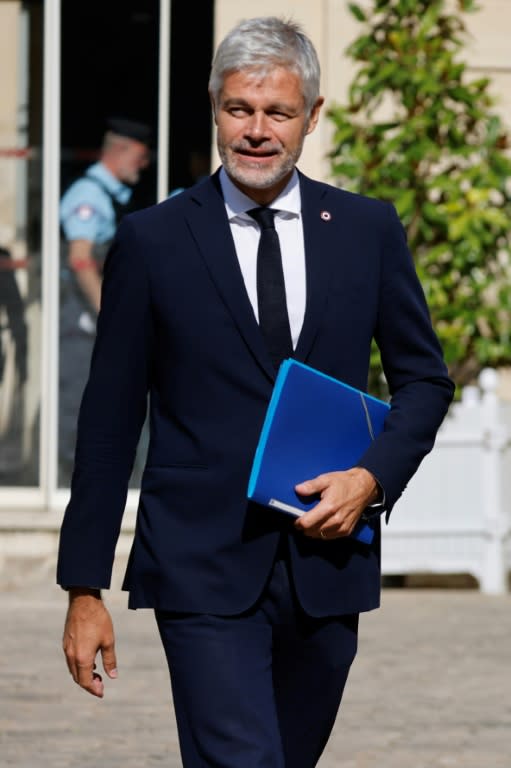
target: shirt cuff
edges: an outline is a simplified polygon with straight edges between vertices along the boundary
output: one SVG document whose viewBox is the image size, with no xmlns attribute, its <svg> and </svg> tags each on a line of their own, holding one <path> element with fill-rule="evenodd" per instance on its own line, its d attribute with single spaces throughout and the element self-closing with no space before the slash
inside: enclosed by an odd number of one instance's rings
<svg viewBox="0 0 511 768">
<path fill-rule="evenodd" d="M 385 510 L 386 504 L 386 497 L 385 492 L 381 485 L 377 482 L 379 494 L 379 497 L 377 501 L 370 504 L 368 504 L 361 517 L 365 520 L 368 520 L 381 514 Z"/>
</svg>

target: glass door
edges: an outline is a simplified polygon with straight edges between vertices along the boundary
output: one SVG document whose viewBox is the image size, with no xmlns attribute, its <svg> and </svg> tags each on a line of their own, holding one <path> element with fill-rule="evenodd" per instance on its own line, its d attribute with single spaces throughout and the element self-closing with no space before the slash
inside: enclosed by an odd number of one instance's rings
<svg viewBox="0 0 511 768">
<path fill-rule="evenodd" d="M 78 410 L 88 371 L 95 335 L 95 327 L 99 304 L 102 264 L 123 213 L 151 205 L 157 201 L 160 0 L 92 0 L 78 5 L 72 0 L 63 0 L 61 7 L 61 192 L 59 212 L 60 232 L 60 280 L 58 418 L 58 487 L 69 487 L 73 463 Z M 134 487 L 139 484 L 145 452 L 145 429 L 131 483 Z"/>
<path fill-rule="evenodd" d="M 113 119 L 145 126 L 151 135 L 139 159 L 138 175 L 126 176 L 118 182 L 127 187 L 131 211 L 164 199 L 209 172 L 211 119 L 207 87 L 212 52 L 214 0 L 203 0 L 199 18 L 194 5 L 168 0 L 93 0 L 79 4 L 71 0 L 0 0 L 0 72 L 4 73 L 0 106 L 0 513 L 10 526 L 15 519 L 30 529 L 30 512 L 45 509 L 57 521 L 68 499 L 70 472 L 62 431 L 66 424 L 63 415 L 62 371 L 70 371 L 76 391 L 81 393 L 86 376 L 64 350 L 60 331 L 62 302 L 68 286 L 64 278 L 68 266 L 62 218 L 62 199 L 73 183 L 102 161 Z M 127 508 L 134 508 L 147 443 L 147 429 L 141 439 Z M 97 202 L 77 201 L 74 207 L 80 224 L 99 214 Z M 83 242 L 88 232 L 86 228 L 77 232 Z M 77 331 L 94 332 L 82 324 Z M 73 429 L 73 417 L 66 422 Z"/>
<path fill-rule="evenodd" d="M 42 89 L 43 3 L 39 0 L 25 0 L 25 2 L 0 2 L 0 71 L 10 73 L 10 77 L 2 77 L 2 98 L 0 102 L 0 488 L 0 499 L 7 494 L 13 505 L 30 503 L 34 495 L 15 491 L 37 489 L 40 483 L 41 350 L 42 286 L 42 255 L 41 244 L 42 222 Z"/>
</svg>

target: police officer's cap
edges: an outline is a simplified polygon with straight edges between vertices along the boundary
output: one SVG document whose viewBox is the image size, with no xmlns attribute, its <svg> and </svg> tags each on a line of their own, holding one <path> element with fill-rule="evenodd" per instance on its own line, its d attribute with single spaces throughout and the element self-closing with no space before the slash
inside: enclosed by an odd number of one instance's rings
<svg viewBox="0 0 511 768">
<path fill-rule="evenodd" d="M 107 120 L 107 129 L 123 137 L 132 139 L 140 142 L 149 145 L 151 141 L 151 130 L 150 126 L 144 123 L 120 117 L 112 117 Z"/>
</svg>

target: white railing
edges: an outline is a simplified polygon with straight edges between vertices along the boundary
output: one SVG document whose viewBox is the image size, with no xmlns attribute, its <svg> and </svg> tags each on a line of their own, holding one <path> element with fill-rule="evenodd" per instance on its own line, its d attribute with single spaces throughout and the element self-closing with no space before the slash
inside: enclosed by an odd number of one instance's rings
<svg viewBox="0 0 511 768">
<path fill-rule="evenodd" d="M 450 574 L 467 573 L 476 578 L 482 592 L 497 594 L 507 592 L 508 574 L 511 569 L 511 403 L 498 397 L 499 376 L 495 370 L 485 369 L 480 375 L 477 387 L 465 387 L 460 403 L 453 404 L 439 433 L 433 451 L 426 457 L 392 512 L 388 526 L 383 523 L 382 546 L 382 569 L 384 575 L 405 575 L 417 573 Z"/>
</svg>

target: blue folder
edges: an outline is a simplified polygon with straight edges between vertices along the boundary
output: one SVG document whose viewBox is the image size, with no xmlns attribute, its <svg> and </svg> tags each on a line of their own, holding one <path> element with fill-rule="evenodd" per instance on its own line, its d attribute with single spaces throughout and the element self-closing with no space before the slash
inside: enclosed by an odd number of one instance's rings
<svg viewBox="0 0 511 768">
<path fill-rule="evenodd" d="M 348 469 L 356 465 L 373 440 L 383 429 L 385 418 L 390 408 L 389 404 L 293 359 L 288 359 L 281 364 L 261 432 L 252 467 L 248 488 L 248 498 L 261 504 L 298 517 L 318 503 L 319 497 L 300 497 L 294 489 L 295 485 L 325 472 Z M 358 540 L 370 544 L 375 534 L 371 522 L 361 519 L 351 535 Z"/>
</svg>

